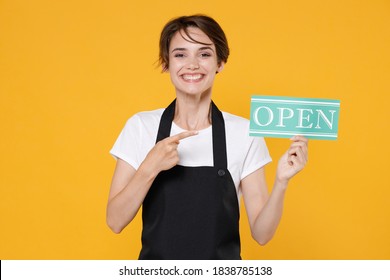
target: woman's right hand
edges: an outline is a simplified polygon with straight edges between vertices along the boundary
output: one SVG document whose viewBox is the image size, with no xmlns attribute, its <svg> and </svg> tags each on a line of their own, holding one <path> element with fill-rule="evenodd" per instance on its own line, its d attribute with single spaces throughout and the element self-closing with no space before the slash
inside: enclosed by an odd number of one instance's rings
<svg viewBox="0 0 390 280">
<path fill-rule="evenodd" d="M 186 131 L 181 133 L 164 139 L 160 141 L 151 149 L 139 168 L 136 171 L 131 165 L 120 159 L 118 159 L 111 186 L 107 208 L 107 223 L 114 233 L 120 233 L 133 219 L 137 213 L 155 178 L 161 171 L 170 169 L 178 163 L 179 159 L 177 148 L 182 139 L 196 135 L 198 131 Z"/>
<path fill-rule="evenodd" d="M 197 131 L 186 131 L 176 135 L 168 137 L 160 141 L 150 150 L 142 164 L 146 168 L 156 176 L 162 171 L 171 169 L 173 167 L 179 162 L 179 157 L 177 149 L 180 142 L 180 140 L 199 134 Z"/>
</svg>

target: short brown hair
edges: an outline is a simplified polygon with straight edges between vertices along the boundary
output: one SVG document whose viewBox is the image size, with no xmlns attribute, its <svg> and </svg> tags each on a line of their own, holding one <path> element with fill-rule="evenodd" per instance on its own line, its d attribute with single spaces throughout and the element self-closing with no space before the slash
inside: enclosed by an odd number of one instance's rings
<svg viewBox="0 0 390 280">
<path fill-rule="evenodd" d="M 218 65 L 222 62 L 226 63 L 229 55 L 229 49 L 227 39 L 224 32 L 220 26 L 215 20 L 208 16 L 199 14 L 194 15 L 178 17 L 171 20 L 165 25 L 161 33 L 159 45 L 159 65 L 163 65 L 163 72 L 169 68 L 169 48 L 171 40 L 175 33 L 182 30 L 185 32 L 186 36 L 192 40 L 192 42 L 208 45 L 203 42 L 198 41 L 193 39 L 190 35 L 188 31 L 188 27 L 194 27 L 198 28 L 206 34 L 214 44 L 216 48 L 217 57 Z"/>
</svg>

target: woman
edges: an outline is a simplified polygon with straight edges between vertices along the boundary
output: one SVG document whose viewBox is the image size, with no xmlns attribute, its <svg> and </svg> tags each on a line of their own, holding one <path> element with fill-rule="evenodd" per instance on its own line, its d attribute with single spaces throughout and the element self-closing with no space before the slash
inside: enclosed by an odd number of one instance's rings
<svg viewBox="0 0 390 280">
<path fill-rule="evenodd" d="M 307 140 L 299 136 L 293 137 L 291 146 L 279 161 L 272 194 L 268 194 L 264 172 L 264 165 L 271 161 L 263 138 L 249 136 L 249 120 L 220 111 L 211 100 L 212 88 L 216 74 L 222 71 L 229 55 L 229 50 L 224 32 L 212 18 L 201 15 L 175 18 L 167 23 L 160 36 L 160 60 L 163 70 L 169 72 L 176 94 L 176 99 L 165 109 L 138 113 L 129 119 L 111 151 L 118 160 L 113 177 L 107 207 L 107 224 L 116 233 L 120 233 L 133 219 L 142 205 L 143 225 L 141 259 L 240 259 L 239 214 L 239 197 L 243 195 L 253 238 L 263 246 L 272 238 L 280 221 L 285 193 L 289 180 L 305 166 L 307 159 Z"/>
</svg>

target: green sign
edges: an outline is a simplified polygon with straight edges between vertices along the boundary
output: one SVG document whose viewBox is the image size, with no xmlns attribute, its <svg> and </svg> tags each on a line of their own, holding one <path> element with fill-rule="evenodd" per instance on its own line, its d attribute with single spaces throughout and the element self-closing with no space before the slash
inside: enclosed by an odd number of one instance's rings
<svg viewBox="0 0 390 280">
<path fill-rule="evenodd" d="M 252 96 L 251 100 L 250 119 L 250 128 L 249 135 L 255 136 L 289 138 L 295 135 L 301 135 L 313 139 L 337 140 L 340 103 L 340 100 L 298 98 L 267 96 Z"/>
</svg>

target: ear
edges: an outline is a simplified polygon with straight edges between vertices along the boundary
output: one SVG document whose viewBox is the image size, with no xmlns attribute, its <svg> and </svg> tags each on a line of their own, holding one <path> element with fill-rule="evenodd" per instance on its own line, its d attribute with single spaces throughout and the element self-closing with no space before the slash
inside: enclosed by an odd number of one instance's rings
<svg viewBox="0 0 390 280">
<path fill-rule="evenodd" d="M 224 68 L 225 62 L 222 61 L 219 65 L 216 73 L 220 73 Z"/>
</svg>

